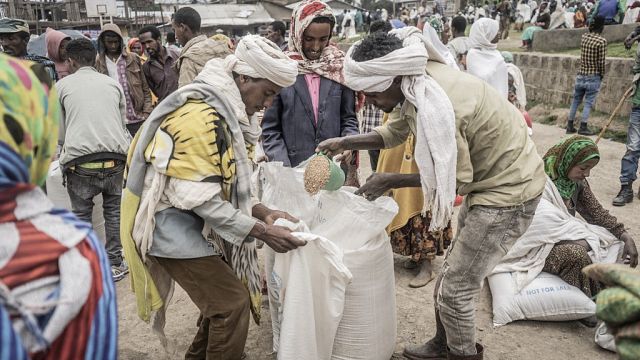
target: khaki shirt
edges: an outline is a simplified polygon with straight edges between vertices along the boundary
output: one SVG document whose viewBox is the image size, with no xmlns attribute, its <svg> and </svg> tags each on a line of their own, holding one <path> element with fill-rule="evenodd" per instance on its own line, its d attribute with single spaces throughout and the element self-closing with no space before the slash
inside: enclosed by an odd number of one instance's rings
<svg viewBox="0 0 640 360">
<path fill-rule="evenodd" d="M 500 207 L 517 205 L 532 199 L 541 194 L 544 188 L 546 179 L 543 162 L 527 132 L 527 127 L 521 113 L 495 90 L 483 81 L 472 76 L 452 69 L 440 63 L 428 61 L 427 72 L 445 91 L 453 105 L 456 121 L 457 167 L 457 192 L 461 195 L 467 195 L 469 206 L 480 205 Z M 416 108 L 406 100 L 401 109 L 393 110 L 386 124 L 373 130 L 382 136 L 386 148 L 392 148 L 404 142 L 410 133 L 416 133 Z"/>
<path fill-rule="evenodd" d="M 203 35 L 199 35 L 186 43 L 182 49 L 177 62 L 173 65 L 178 73 L 178 88 L 182 87 L 191 83 L 202 70 L 206 63 L 213 58 L 224 58 L 232 52 L 229 47 L 225 42 L 212 40 Z"/>
</svg>

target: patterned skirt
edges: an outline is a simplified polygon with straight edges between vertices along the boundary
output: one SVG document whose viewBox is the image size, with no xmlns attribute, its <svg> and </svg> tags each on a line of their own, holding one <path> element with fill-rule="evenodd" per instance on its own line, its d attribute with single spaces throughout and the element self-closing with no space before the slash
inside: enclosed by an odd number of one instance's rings
<svg viewBox="0 0 640 360">
<path fill-rule="evenodd" d="M 390 234 L 391 242 L 393 251 L 399 255 L 410 256 L 413 261 L 417 262 L 423 260 L 433 260 L 436 255 L 444 255 L 444 251 L 448 248 L 453 238 L 453 232 L 450 224 L 443 230 L 437 233 L 431 233 L 428 231 L 431 219 L 429 214 L 424 217 L 419 214 L 410 219 L 405 226 L 394 231 Z"/>
<path fill-rule="evenodd" d="M 591 258 L 588 255 L 588 251 L 584 246 L 576 244 L 560 244 L 554 246 L 551 251 L 546 260 L 542 271 L 556 275 L 569 284 L 578 288 L 589 297 L 595 296 L 602 288 L 602 284 L 591 279 L 582 273 L 582 269 L 587 266 L 592 264 Z"/>
</svg>

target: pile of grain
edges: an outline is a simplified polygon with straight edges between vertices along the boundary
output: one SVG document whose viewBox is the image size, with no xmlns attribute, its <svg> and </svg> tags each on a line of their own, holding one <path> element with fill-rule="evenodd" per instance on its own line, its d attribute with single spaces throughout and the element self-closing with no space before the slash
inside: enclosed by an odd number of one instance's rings
<svg viewBox="0 0 640 360">
<path fill-rule="evenodd" d="M 313 195 L 317 194 L 320 190 L 324 188 L 330 178 L 330 167 L 329 160 L 323 156 L 314 156 L 309 162 L 304 173 L 304 185 L 307 192 Z"/>
</svg>

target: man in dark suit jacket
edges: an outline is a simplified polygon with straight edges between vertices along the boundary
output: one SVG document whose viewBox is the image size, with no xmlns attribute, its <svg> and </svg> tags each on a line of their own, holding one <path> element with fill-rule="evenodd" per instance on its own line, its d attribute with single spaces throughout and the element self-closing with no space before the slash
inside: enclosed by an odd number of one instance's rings
<svg viewBox="0 0 640 360">
<path fill-rule="evenodd" d="M 293 86 L 284 89 L 275 97 L 272 105 L 265 112 L 262 124 L 263 132 L 263 146 L 269 161 L 281 161 L 286 166 L 296 166 L 313 155 L 318 144 L 326 139 L 351 135 L 360 133 L 355 112 L 355 92 L 340 83 L 343 54 L 339 49 L 329 44 L 335 21 L 330 8 L 320 1 L 315 1 L 304 5 L 294 11 L 294 15 L 301 14 L 306 6 L 313 6 L 314 14 L 294 22 L 289 46 L 291 57 L 299 62 L 300 74 Z"/>
</svg>

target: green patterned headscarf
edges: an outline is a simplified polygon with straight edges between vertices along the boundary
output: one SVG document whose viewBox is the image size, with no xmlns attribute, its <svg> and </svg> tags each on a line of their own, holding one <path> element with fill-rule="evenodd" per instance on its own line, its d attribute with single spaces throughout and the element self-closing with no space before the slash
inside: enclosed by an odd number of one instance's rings
<svg viewBox="0 0 640 360">
<path fill-rule="evenodd" d="M 559 192 L 564 199 L 568 199 L 572 197 L 577 188 L 577 184 L 566 176 L 572 167 L 583 163 L 591 159 L 600 159 L 599 149 L 593 140 L 584 136 L 576 135 L 562 140 L 547 151 L 543 158 L 545 165 L 545 172 L 555 184 Z"/>
</svg>

